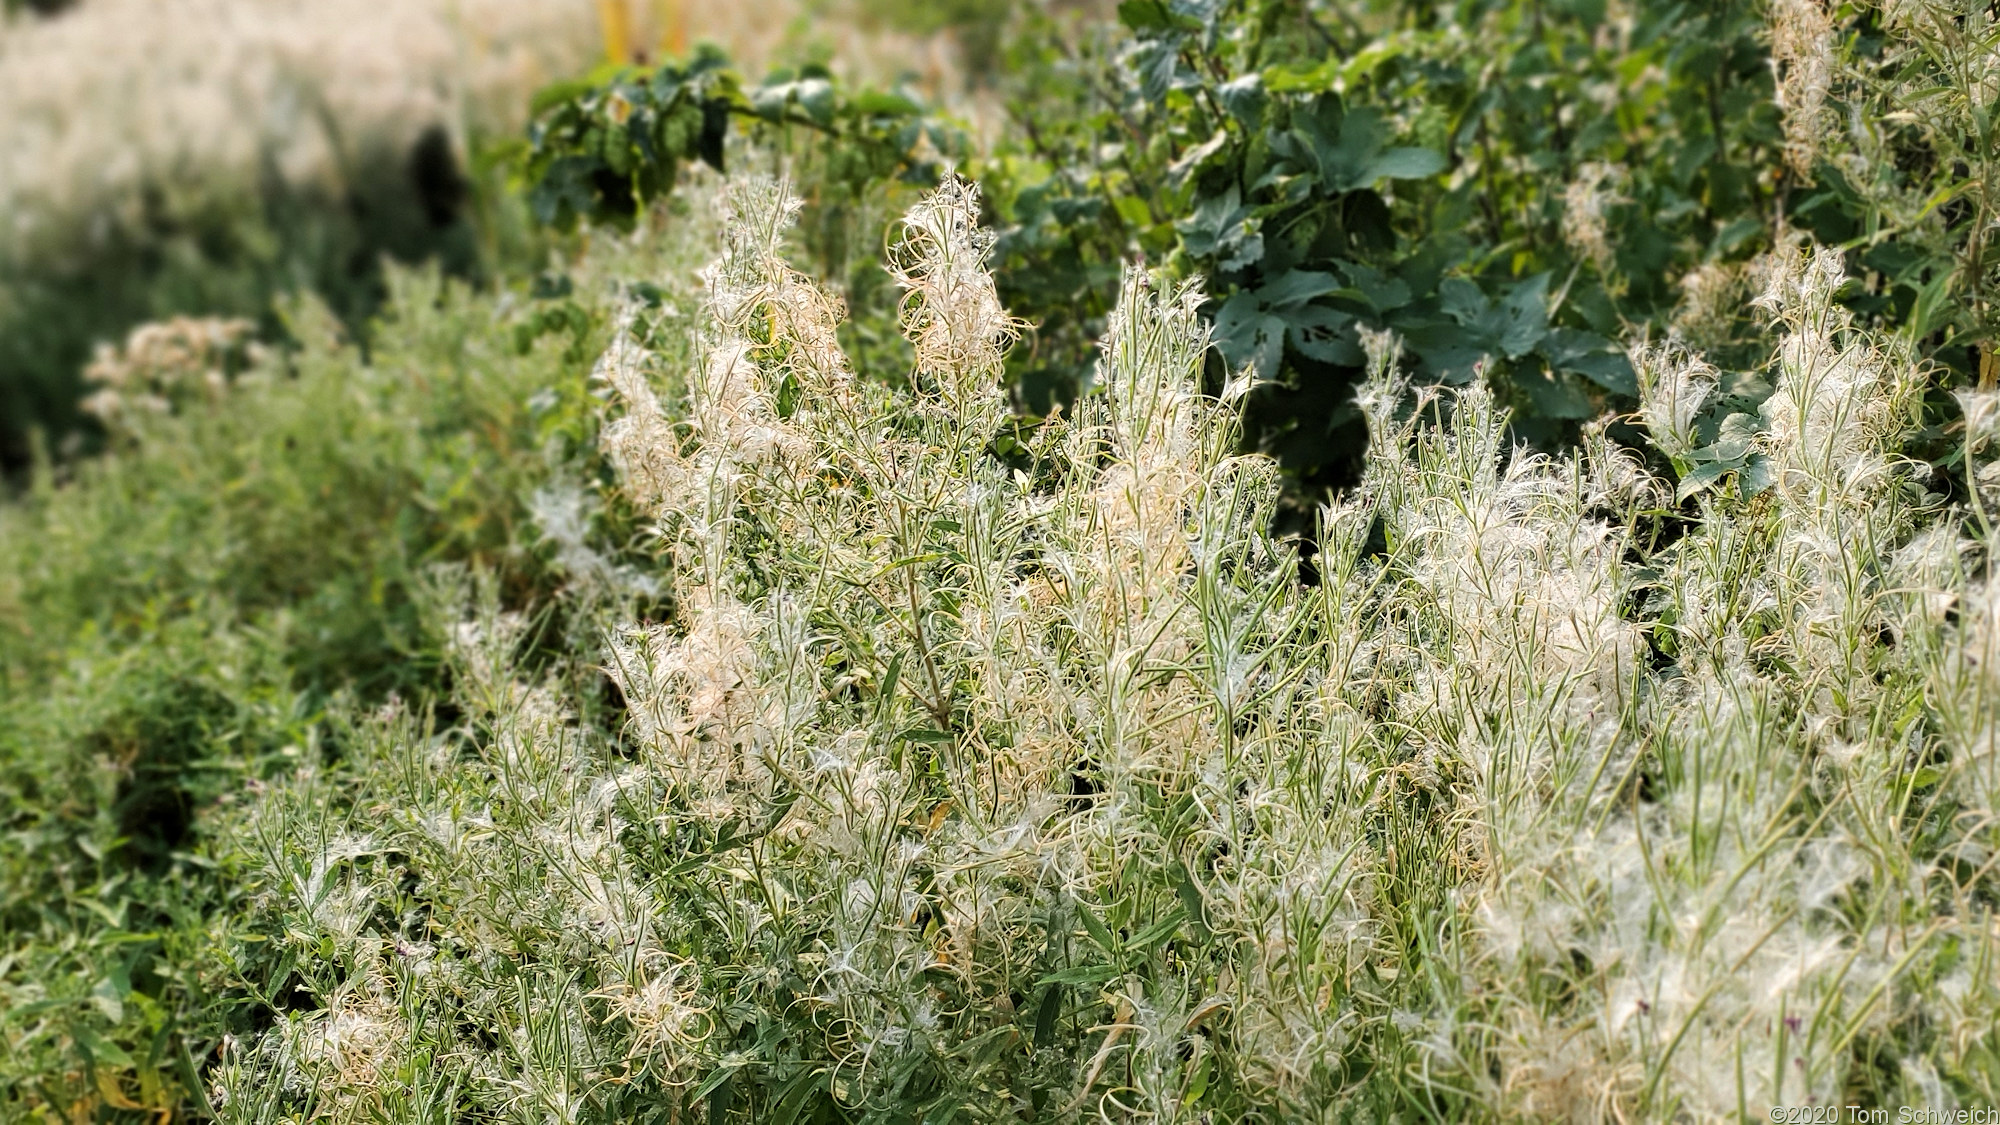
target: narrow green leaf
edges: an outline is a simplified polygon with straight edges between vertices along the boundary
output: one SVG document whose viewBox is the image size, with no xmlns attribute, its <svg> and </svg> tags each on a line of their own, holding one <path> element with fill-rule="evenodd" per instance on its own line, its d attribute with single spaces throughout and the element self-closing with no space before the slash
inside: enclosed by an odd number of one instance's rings
<svg viewBox="0 0 2000 1125">
<path fill-rule="evenodd" d="M 746 1065 L 748 1060 L 726 1060 L 715 1068 L 688 1096 L 688 1101 L 697 1102 L 710 1094 L 724 1087 L 737 1070 Z M 722 1100 L 726 1103 L 727 1094 Z"/>
<path fill-rule="evenodd" d="M 1145 951 L 1168 940 L 1175 935 L 1188 916 L 1185 908 L 1178 906 L 1134 936 L 1128 944 L 1128 948 L 1139 951 Z"/>
<path fill-rule="evenodd" d="M 814 1091 L 818 1088 L 819 1080 L 825 1073 L 822 1069 L 809 1066 L 801 1070 L 781 1091 L 775 1103 L 775 1108 L 770 1119 L 772 1125 L 792 1125 L 798 1118 Z"/>
<path fill-rule="evenodd" d="M 1061 1012 L 1065 990 L 1063 982 L 1051 982 L 1045 987 L 1036 1018 L 1033 1043 L 1036 1048 L 1043 1048 L 1052 1044 Z"/>
<path fill-rule="evenodd" d="M 1104 950 L 1115 955 L 1118 951 L 1118 945 L 1112 933 L 1087 905 L 1079 901 L 1076 905 L 1078 914 L 1086 933 Z"/>
<path fill-rule="evenodd" d="M 1087 965 L 1074 966 L 1044 976 L 1039 983 L 1054 986 L 1076 984 L 1092 984 L 1112 979 L 1120 975 L 1116 966 L 1105 963 L 1095 963 Z"/>
</svg>

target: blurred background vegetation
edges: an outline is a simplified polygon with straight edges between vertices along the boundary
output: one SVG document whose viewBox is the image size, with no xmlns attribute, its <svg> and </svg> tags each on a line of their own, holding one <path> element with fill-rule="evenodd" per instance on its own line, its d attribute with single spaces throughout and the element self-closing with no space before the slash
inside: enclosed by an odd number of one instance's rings
<svg viewBox="0 0 2000 1125">
<path fill-rule="evenodd" d="M 831 60 L 878 73 L 913 63 L 912 77 L 933 89 L 955 84 L 958 28 L 990 68 L 1005 5 L 772 6 L 736 7 L 669 0 L 416 2 L 390 11 L 355 2 L 301 6 L 197 0 L 168 11 L 128 0 L 84 4 L 12 3 L 0 39 L 0 136 L 10 158 L 0 169 L 0 343 L 0 469 L 18 480 L 38 439 L 60 453 L 98 449 L 103 435 L 78 408 L 86 392 L 80 374 L 99 345 L 118 342 L 133 325 L 185 313 L 250 316 L 267 339 L 283 335 L 273 300 L 286 293 L 315 292 L 359 338 L 384 297 L 383 262 L 436 262 L 451 276 L 478 282 L 541 266 L 552 242 L 529 225 L 491 151 L 520 133 L 533 91 L 611 57 L 642 60 L 696 41 L 718 42 L 742 61 Z"/>
<path fill-rule="evenodd" d="M 1218 343 L 1210 379 L 1252 372 L 1247 439 L 1287 465 L 1300 513 L 1354 475 L 1362 443 L 1351 400 L 1365 330 L 1401 333 L 1424 380 L 1460 385 L 1482 371 L 1515 412 L 1518 439 L 1557 447 L 1634 400 L 1627 340 L 1676 341 L 1730 373 L 1701 421 L 1682 489 L 1757 488 L 1756 454 L 1742 432 L 1768 388 L 1749 314 L 1760 254 L 1806 236 L 1849 250 L 1848 304 L 1869 323 L 1903 334 L 1941 372 L 1913 456 L 1947 459 L 1951 388 L 1995 381 L 2000 145 L 1991 111 L 2000 77 L 1991 13 L 1968 0 L 1856 3 L 1618 0 L 813 0 L 743 5 L 674 0 L 189 1 L 167 8 L 134 0 L 10 1 L 0 53 L 0 690 L 0 1119 L 105 1120 L 201 1111 L 200 1071 L 223 1036 L 271 1013 L 215 956 L 230 916 L 230 876 L 201 851 L 201 824 L 266 775 L 337 751 L 341 709 L 434 697 L 443 661 L 417 606 L 426 567 L 446 561 L 483 566 L 555 643 L 607 613 L 665 615 L 639 588 L 597 581 L 650 550 L 606 486 L 589 371 L 616 309 L 637 299 L 669 316 L 677 295 L 614 280 L 686 275 L 693 217 L 672 189 L 702 163 L 784 168 L 808 203 L 797 251 L 852 307 L 848 344 L 866 374 L 906 374 L 879 250 L 889 219 L 947 162 L 984 186 L 1003 296 L 1033 327 L 1009 366 L 1022 427 L 1089 390 L 1093 348 L 1124 263 L 1138 259 L 1206 282 Z M 89 382 L 84 373 L 136 370 L 142 326 L 179 317 L 247 320 L 247 331 L 189 319 L 173 331 L 229 335 L 230 349 L 181 348 L 182 367 Z"/>
</svg>

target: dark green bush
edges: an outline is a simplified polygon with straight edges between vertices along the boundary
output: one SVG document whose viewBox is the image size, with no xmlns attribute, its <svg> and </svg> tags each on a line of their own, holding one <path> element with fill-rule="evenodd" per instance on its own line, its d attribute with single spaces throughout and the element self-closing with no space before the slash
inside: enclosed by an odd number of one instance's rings
<svg viewBox="0 0 2000 1125">
<path fill-rule="evenodd" d="M 1633 374 L 1620 341 L 1683 335 L 1726 369 L 1762 366 L 1749 308 L 1751 259 L 1799 231 L 1852 250 L 1865 282 L 1844 294 L 1848 305 L 1886 330 L 1901 330 L 1964 379 L 1979 366 L 1967 345 L 1992 337 L 1992 312 L 1977 296 L 1993 265 L 1979 233 L 1995 181 L 1990 143 L 1969 163 L 1948 150 L 1978 128 L 1894 123 L 1922 80 L 1951 91 L 1950 53 L 1906 28 L 1899 50 L 1871 8 L 1840 8 L 1829 47 L 1838 66 L 1826 120 L 1871 110 L 1887 122 L 1883 149 L 1902 153 L 1886 183 L 1855 184 L 1852 137 L 1824 122 L 1803 153 L 1777 102 L 1766 9 L 1729 0 L 1633 4 L 1615 16 L 1598 0 L 1468 0 L 1446 5 L 1261 0 L 1127 0 L 1118 7 L 1122 31 L 1076 34 L 1046 22 L 1015 47 L 1014 140 L 979 172 L 995 193 L 1003 295 L 1041 331 L 1015 361 L 1025 406 L 1037 413 L 1083 387 L 1119 263 L 1136 254 L 1206 279 L 1219 353 L 1210 378 L 1249 365 L 1258 377 L 1247 408 L 1247 440 L 1280 458 L 1309 492 L 1352 481 L 1366 437 L 1350 398 L 1363 365 L 1362 330 L 1392 329 L 1404 340 L 1421 381 L 1462 385 L 1480 368 L 1505 395 L 1518 437 L 1549 445 L 1574 440 L 1580 422 L 1632 404 Z M 1937 221 L 1915 204 L 1947 199 L 1957 213 Z"/>
<path fill-rule="evenodd" d="M 843 91 L 823 65 L 776 71 L 756 86 L 745 82 L 718 50 L 705 47 L 683 66 L 670 61 L 647 67 L 606 67 L 585 78 L 550 86 L 536 95 L 529 140 L 517 157 L 534 213 L 540 221 L 568 231 L 581 220 L 628 230 L 650 203 L 671 194 L 683 167 L 699 162 L 722 171 L 733 121 L 744 122 L 750 137 L 775 150 L 780 160 L 796 156 L 814 161 L 815 186 L 857 198 L 883 182 L 932 183 L 943 161 L 964 148 L 963 138 L 906 93 L 874 90 Z M 796 145 L 801 138 L 823 138 L 822 145 Z"/>
<path fill-rule="evenodd" d="M 1365 439 L 1351 391 L 1364 366 L 1361 331 L 1392 329 L 1405 340 L 1422 380 L 1457 385 L 1483 371 L 1505 390 L 1524 436 L 1556 441 L 1635 390 L 1619 338 L 1664 327 L 1679 303 L 1677 278 L 1704 261 L 1739 261 L 1764 246 L 1779 130 L 1757 13 L 1745 5 L 1641 5 L 1623 27 L 1608 22 L 1603 4 L 1475 1 L 1442 7 L 1392 4 L 1338 7 L 1284 0 L 1225 5 L 1131 0 L 1119 8 L 1125 34 L 1072 45 L 1046 34 L 1023 49 L 1036 80 L 1022 85 L 1015 117 L 1038 123 L 1002 165 L 1012 188 L 1001 199 L 1003 277 L 1014 306 L 1042 319 L 1051 342 L 1022 374 L 1039 396 L 1075 394 L 1105 299 L 1104 275 L 1125 255 L 1140 252 L 1207 279 L 1222 367 L 1255 369 L 1248 437 L 1316 486 L 1351 481 Z"/>
</svg>

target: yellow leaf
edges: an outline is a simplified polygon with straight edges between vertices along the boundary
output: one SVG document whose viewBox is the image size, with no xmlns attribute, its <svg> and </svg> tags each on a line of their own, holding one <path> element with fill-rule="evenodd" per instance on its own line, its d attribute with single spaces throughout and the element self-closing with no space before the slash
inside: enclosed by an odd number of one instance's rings
<svg viewBox="0 0 2000 1125">
<path fill-rule="evenodd" d="M 123 1091 L 115 1073 L 106 1068 L 99 1067 L 95 1069 L 97 1090 L 105 1103 L 117 1109 L 133 1110 L 147 1108 L 129 1099 Z"/>
</svg>

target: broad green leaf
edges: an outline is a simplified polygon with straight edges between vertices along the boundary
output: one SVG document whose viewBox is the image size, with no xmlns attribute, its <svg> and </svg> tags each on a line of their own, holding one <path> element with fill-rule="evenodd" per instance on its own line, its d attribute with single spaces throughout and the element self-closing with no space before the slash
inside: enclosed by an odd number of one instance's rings
<svg viewBox="0 0 2000 1125">
<path fill-rule="evenodd" d="M 1574 381 L 1573 376 L 1538 368 L 1514 371 L 1515 385 L 1526 395 L 1539 416 L 1557 419 L 1581 419 L 1591 417 L 1596 411 L 1591 400 Z"/>
<path fill-rule="evenodd" d="M 1287 325 L 1286 345 L 1313 360 L 1344 366 L 1360 366 L 1366 359 L 1352 331 L 1355 319 L 1352 315 L 1330 308 L 1308 305 L 1282 313 Z"/>
<path fill-rule="evenodd" d="M 77 1039 L 98 1066 L 125 1069 L 136 1069 L 137 1064 L 130 1054 L 119 1044 L 86 1026 L 77 1026 L 74 1030 Z"/>
<path fill-rule="evenodd" d="M 859 115 L 901 117 L 918 115 L 923 111 L 916 102 L 905 96 L 897 93 L 869 90 L 856 95 L 847 103 L 849 111 Z"/>
<path fill-rule="evenodd" d="M 1747 500 L 1768 490 L 1775 482 L 1776 474 L 1774 464 L 1766 454 L 1755 453 L 1748 458 L 1738 477 L 1738 489 Z"/>
<path fill-rule="evenodd" d="M 1592 332 L 1566 328 L 1553 328 L 1548 331 L 1540 343 L 1539 349 L 1554 370 L 1578 373 L 1611 392 L 1629 395 L 1636 394 L 1636 376 L 1626 355 L 1614 341 Z"/>
<path fill-rule="evenodd" d="M 1395 147 L 1381 153 L 1372 160 L 1363 174 L 1361 186 L 1368 186 L 1385 179 L 1416 179 L 1428 177 L 1442 171 L 1446 166 L 1443 156 L 1427 148 L 1415 147 Z"/>
<path fill-rule="evenodd" d="M 1250 211 L 1243 205 L 1237 188 L 1232 184 L 1223 194 L 1203 197 L 1199 200 L 1192 215 L 1176 224 L 1188 253 L 1198 256 L 1222 256 L 1241 246 L 1254 232 Z M 1258 254 L 1262 256 L 1260 239 Z"/>
<path fill-rule="evenodd" d="M 1165 0 L 1121 0 L 1117 7 L 1118 21 L 1130 30 L 1142 32 L 1155 32 L 1179 30 L 1200 30 L 1200 22 L 1173 11 Z"/>
<path fill-rule="evenodd" d="M 1271 379 L 1276 377 L 1280 368 L 1287 325 L 1284 319 L 1266 310 L 1253 294 L 1241 292 L 1227 300 L 1217 315 L 1214 328 L 1215 342 L 1233 372 L 1249 367 L 1260 378 Z"/>
<path fill-rule="evenodd" d="M 1145 98 L 1156 103 L 1165 99 L 1170 92 L 1195 88 L 1201 85 L 1200 77 L 1184 64 L 1179 49 L 1178 36 L 1142 40 L 1127 50 L 1125 56 L 1140 78 L 1140 90 Z"/>
<path fill-rule="evenodd" d="M 589 79 L 579 78 L 555 82 L 541 88 L 530 97 L 529 110 L 531 116 L 537 117 L 556 106 L 576 100 L 592 91 L 594 85 Z"/>
<path fill-rule="evenodd" d="M 91 991 L 91 1000 L 112 1024 L 122 1023 L 124 1016 L 124 1000 L 131 992 L 129 982 L 113 978 L 125 976 L 121 965 L 117 972 L 98 981 Z"/>
<path fill-rule="evenodd" d="M 1198 171 L 1210 162 L 1212 158 L 1223 151 L 1233 137 L 1227 129 L 1218 128 L 1205 142 L 1190 149 L 1179 159 L 1169 166 L 1169 173 L 1178 184 L 1192 173 Z"/>
<path fill-rule="evenodd" d="M 1517 283 L 1499 307 L 1500 319 L 1497 325 L 1497 343 L 1508 358 L 1518 358 L 1537 346 L 1547 331 L 1549 274 L 1543 273 Z"/>
<path fill-rule="evenodd" d="M 1758 421 L 1754 416 L 1738 412 L 1730 414 L 1723 419 L 1715 441 L 1704 451 L 1708 454 L 1706 459 L 1740 466 L 1750 453 L 1760 433 Z"/>
<path fill-rule="evenodd" d="M 1410 287 L 1405 281 L 1363 263 L 1355 262 L 1337 262 L 1336 267 L 1346 281 L 1346 285 L 1337 295 L 1362 302 L 1378 312 L 1388 312 L 1407 306 L 1412 298 Z"/>
<path fill-rule="evenodd" d="M 1310 92 L 1314 93 L 1334 89 L 1336 80 L 1342 75 L 1339 59 L 1330 59 L 1316 65 L 1281 65 L 1267 68 L 1260 76 L 1264 85 L 1274 93 L 1284 94 Z"/>
<path fill-rule="evenodd" d="M 1314 298 L 1334 292 L 1339 286 L 1338 280 L 1330 273 L 1292 269 L 1279 275 L 1257 290 L 1255 296 L 1258 303 L 1269 309 L 1281 310 L 1300 305 Z"/>
<path fill-rule="evenodd" d="M 1259 75 L 1251 73 L 1222 84 L 1217 89 L 1217 95 L 1226 110 L 1247 129 L 1256 129 L 1262 125 L 1265 109 L 1269 100 Z"/>
<path fill-rule="evenodd" d="M 1736 471 L 1737 466 L 1723 462 L 1709 461 L 1696 466 L 1680 480 L 1676 495 L 1677 501 L 1683 501 L 1714 486 L 1728 473 Z"/>
<path fill-rule="evenodd" d="M 825 77 L 806 77 L 794 81 L 774 83 L 759 87 L 750 92 L 750 103 L 755 112 L 773 121 L 783 120 L 788 108 L 796 104 L 809 119 L 821 125 L 829 125 L 833 122 L 835 97 L 833 84 Z"/>
</svg>

